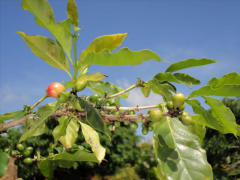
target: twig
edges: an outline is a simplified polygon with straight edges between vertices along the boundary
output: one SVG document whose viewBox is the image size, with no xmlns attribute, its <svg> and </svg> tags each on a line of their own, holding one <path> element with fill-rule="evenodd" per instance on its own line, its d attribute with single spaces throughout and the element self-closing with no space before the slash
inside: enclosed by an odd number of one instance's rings
<svg viewBox="0 0 240 180">
<path fill-rule="evenodd" d="M 144 86 L 142 85 L 146 82 L 142 81 L 139 77 L 137 82 L 138 83 L 136 83 L 128 88 L 120 92 L 115 94 L 108 97 L 103 97 L 102 99 L 103 101 L 106 100 L 119 96 L 137 87 L 139 87 Z"/>
<path fill-rule="evenodd" d="M 149 106 L 144 106 L 138 107 L 140 106 L 130 107 L 124 107 L 110 106 L 103 106 L 100 108 L 107 110 L 107 109 L 110 110 L 133 110 L 137 111 L 146 109 L 159 108 L 159 104 L 155 105 Z"/>
</svg>

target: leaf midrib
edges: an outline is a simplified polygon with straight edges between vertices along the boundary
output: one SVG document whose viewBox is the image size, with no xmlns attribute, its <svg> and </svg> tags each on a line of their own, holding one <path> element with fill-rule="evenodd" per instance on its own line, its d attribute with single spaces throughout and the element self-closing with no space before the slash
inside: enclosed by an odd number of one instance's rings
<svg viewBox="0 0 240 180">
<path fill-rule="evenodd" d="M 179 155 L 181 161 L 182 161 L 184 168 L 187 172 L 191 179 L 193 180 L 190 174 L 187 169 L 183 160 L 180 153 L 179 152 L 178 147 L 173 134 L 172 127 L 171 128 L 169 117 L 167 117 L 167 122 L 170 128 L 172 138 L 173 138 L 174 143 L 176 147 L 176 149 Z"/>
</svg>

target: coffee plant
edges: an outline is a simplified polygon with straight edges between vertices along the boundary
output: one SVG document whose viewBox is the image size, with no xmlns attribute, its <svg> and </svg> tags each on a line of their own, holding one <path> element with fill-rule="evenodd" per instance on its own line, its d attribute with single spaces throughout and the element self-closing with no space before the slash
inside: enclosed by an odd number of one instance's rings
<svg viewBox="0 0 240 180">
<path fill-rule="evenodd" d="M 213 179 L 212 169 L 207 160 L 205 150 L 201 147 L 207 127 L 214 129 L 224 134 L 230 133 L 236 136 L 240 136 L 240 126 L 236 124 L 235 117 L 229 108 L 224 106 L 221 100 L 210 96 L 240 96 L 240 75 L 234 71 L 219 78 L 215 77 L 209 80 L 207 85 L 191 92 L 187 98 L 183 92 L 178 92 L 176 87 L 172 83 L 184 84 L 190 88 L 197 84 L 201 84 L 199 80 L 185 73 L 175 72 L 183 69 L 215 63 L 218 61 L 205 58 L 199 59 L 189 59 L 171 64 L 164 72 L 160 72 L 147 82 L 138 77 L 137 83 L 124 90 L 114 84 L 102 80 L 107 77 L 99 72 L 88 73 L 90 65 L 116 66 L 131 65 L 137 65 L 148 60 L 154 60 L 164 62 L 157 54 L 149 50 L 132 51 L 125 47 L 114 53 L 110 53 L 121 45 L 128 33 L 99 36 L 83 51 L 77 61 L 76 46 L 80 31 L 77 7 L 74 0 L 69 0 L 67 4 L 67 20 L 55 23 L 53 10 L 47 0 L 22 0 L 22 8 L 31 12 L 35 17 L 36 23 L 50 31 L 57 41 L 42 36 L 28 35 L 23 32 L 17 32 L 23 39 L 34 54 L 42 59 L 51 66 L 62 70 L 68 74 L 70 79 L 66 83 L 53 82 L 47 87 L 46 94 L 32 106 L 27 105 L 21 110 L 0 115 L 0 132 L 4 133 L 9 128 L 25 123 L 25 128 L 19 140 L 16 150 L 9 147 L 8 139 L 2 135 L 0 142 L 0 178 L 5 174 L 10 156 L 16 158 L 15 165 L 22 164 L 28 166 L 36 162 L 42 174 L 48 179 L 52 179 L 54 171 L 57 167 L 68 168 L 72 167 L 74 162 L 88 161 L 100 164 L 104 159 L 106 151 L 100 142 L 98 133 L 105 133 L 111 142 L 111 135 L 107 129 L 113 132 L 123 124 L 128 125 L 134 129 L 138 128 L 138 122 L 142 122 L 142 131 L 144 135 L 153 130 L 153 146 L 158 163 L 157 170 L 159 179 L 190 180 L 209 180 Z M 42 135 L 46 129 L 45 120 L 50 117 L 58 122 L 52 133 L 55 144 L 50 144 L 52 151 L 47 157 L 43 157 L 40 151 L 33 155 L 33 147 L 25 147 L 20 143 L 31 137 Z M 150 91 L 161 96 L 165 103 L 148 106 L 122 107 L 120 103 L 121 98 L 128 99 L 128 91 L 139 87 L 146 98 L 150 95 Z M 81 132 L 87 142 L 91 147 L 91 151 L 78 144 L 74 143 Z M 36 113 L 33 109 L 48 97 L 55 97 L 57 102 L 52 102 L 40 107 Z M 78 97 L 77 92 L 84 91 L 85 88 L 89 88 L 95 93 L 89 97 Z M 211 112 L 204 109 L 195 97 L 202 97 L 211 108 Z M 186 103 L 191 106 L 195 114 L 192 116 L 184 111 Z M 147 114 L 139 113 L 139 110 L 149 109 Z M 69 65 L 73 65 L 73 73 L 70 72 Z M 70 29 L 73 25 L 73 35 Z M 73 47 L 73 60 L 71 54 Z M 11 119 L 14 121 L 4 122 Z M 70 92 L 65 90 L 71 88 Z M 57 142 L 62 143 L 60 147 Z"/>
</svg>

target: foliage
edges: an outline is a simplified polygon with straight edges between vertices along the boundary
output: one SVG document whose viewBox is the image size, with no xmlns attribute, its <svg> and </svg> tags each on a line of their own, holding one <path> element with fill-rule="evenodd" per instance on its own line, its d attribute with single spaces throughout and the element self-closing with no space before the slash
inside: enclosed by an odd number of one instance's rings
<svg viewBox="0 0 240 180">
<path fill-rule="evenodd" d="M 224 135 L 215 130 L 208 128 L 207 129 L 207 130 L 205 138 L 202 145 L 206 150 L 207 152 L 207 157 L 210 164 L 212 165 L 214 174 L 214 179 L 224 180 L 225 179 L 235 179 L 240 178 L 239 159 L 240 154 L 239 150 L 240 146 L 240 140 L 235 137 L 231 134 L 228 134 Z M 235 116 L 236 117 L 236 121 L 239 125 L 240 123 L 240 99 L 226 98 L 223 99 L 223 104 L 227 107 L 229 107 Z"/>
<path fill-rule="evenodd" d="M 116 171 L 116 167 L 122 168 L 125 163 L 133 164 L 140 156 L 136 147 L 136 141 L 127 138 L 125 133 L 118 133 L 119 125 L 142 121 L 143 135 L 153 130 L 153 142 L 155 154 L 158 162 L 157 168 L 158 176 L 162 179 L 213 179 L 212 169 L 207 160 L 207 156 L 201 145 L 205 135 L 205 127 L 212 128 L 224 134 L 231 133 L 236 137 L 240 135 L 240 128 L 231 110 L 218 99 L 209 96 L 240 96 L 240 75 L 234 71 L 219 78 L 211 78 L 207 85 L 193 91 L 185 98 L 184 93 L 179 93 L 173 83 L 183 84 L 191 88 L 196 84 L 201 84 L 199 80 L 186 73 L 174 73 L 183 69 L 206 65 L 218 62 L 207 58 L 197 59 L 192 58 L 171 64 L 164 73 L 160 72 L 147 82 L 138 77 L 138 81 L 133 85 L 125 90 L 109 82 L 102 81 L 106 76 L 98 72 L 88 74 L 90 65 L 120 66 L 125 65 L 137 65 L 145 61 L 152 60 L 163 62 L 159 55 L 148 49 L 133 51 L 126 46 L 113 53 L 112 51 L 122 44 L 128 33 L 99 36 L 77 57 L 77 41 L 79 36 L 78 32 L 82 27 L 78 27 L 79 21 L 77 7 L 74 0 L 69 0 L 67 4 L 67 19 L 56 24 L 53 11 L 47 0 L 22 0 L 22 8 L 29 11 L 35 16 L 35 20 L 38 25 L 47 29 L 53 35 L 56 40 L 41 36 L 30 36 L 23 32 L 17 32 L 23 39 L 35 55 L 43 60 L 48 64 L 65 72 L 69 75 L 70 79 L 60 91 L 56 91 L 60 97 L 56 94 L 58 102 L 54 102 L 44 105 L 36 114 L 32 109 L 45 99 L 51 95 L 47 92 L 45 96 L 38 101 L 32 106 L 24 106 L 24 110 L 7 113 L 0 115 L 0 122 L 11 119 L 23 118 L 0 126 L 0 131 L 4 131 L 9 128 L 9 124 L 16 126 L 15 122 L 20 124 L 25 122 L 25 127 L 18 142 L 27 143 L 28 139 L 40 138 L 36 136 L 53 135 L 44 140 L 44 144 L 49 145 L 50 150 L 45 149 L 37 152 L 29 162 L 37 163 L 39 169 L 46 178 L 51 179 L 55 176 L 54 172 L 55 168 L 74 168 L 86 161 L 93 167 L 95 172 L 101 176 L 101 172 L 112 173 Z M 143 107 L 136 105 L 136 107 L 122 107 L 120 103 L 121 98 L 128 98 L 127 92 L 139 86 L 145 97 L 149 95 L 150 91 L 161 96 L 165 103 Z M 28 161 L 22 158 L 23 153 L 11 151 L 4 146 L 0 155 L 5 157 L 5 161 L 0 161 L 0 166 L 6 167 L 8 161 L 7 154 L 17 158 L 20 164 Z M 97 100 L 92 102 L 90 97 L 78 97 L 77 91 L 84 90 L 86 86 L 99 95 Z M 132 110 L 154 109 L 155 113 L 145 114 L 128 113 Z M 56 119 L 58 123 L 49 130 L 46 124 L 48 117 Z M 187 112 L 183 112 L 185 106 L 185 102 L 191 106 L 196 115 L 191 117 Z M 194 97 L 202 97 L 207 105 L 212 108 L 211 112 L 204 109 L 199 101 Z M 107 148 L 109 142 L 114 149 L 112 156 Z M 173 108 L 165 109 L 169 102 L 173 104 Z M 111 158 L 118 164 L 111 167 Z M 106 163 L 105 158 L 109 161 L 109 167 L 104 169 Z M 71 87 L 71 91 L 64 93 L 65 89 Z M 81 142 L 77 141 L 79 137 L 84 138 Z M 73 68 L 73 74 L 70 70 L 71 64 Z M 62 94 L 68 94 L 61 99 Z M 71 30 L 71 23 L 73 27 L 73 34 Z M 71 57 L 72 48 L 74 58 Z M 98 167 L 95 163 L 102 164 Z M 100 137 L 101 132 L 105 134 Z M 83 170 L 88 167 L 84 165 Z M 110 140 L 119 137 L 114 141 Z M 5 173 L 1 171 L 1 176 Z M 90 147 L 93 152 L 89 151 Z M 143 164 L 148 167 L 147 163 Z M 77 87 L 82 84 L 80 88 Z"/>
<path fill-rule="evenodd" d="M 109 161 L 103 161 L 100 166 L 94 163 L 89 162 L 83 163 L 74 163 L 73 167 L 67 171 L 62 168 L 56 168 L 54 176 L 63 179 L 67 177 L 71 177 L 74 178 L 79 176 L 89 178 L 93 176 L 103 177 L 107 176 L 111 176 L 116 173 L 118 173 L 119 169 L 125 168 L 128 163 L 131 167 L 127 168 L 131 173 L 135 165 L 134 172 L 138 174 L 144 178 L 148 169 L 147 169 L 142 162 L 146 161 L 147 163 L 151 165 L 150 168 L 156 165 L 156 161 L 152 152 L 152 146 L 148 143 L 144 143 L 143 145 L 137 146 L 135 145 L 140 141 L 140 137 L 135 135 L 135 130 L 130 129 L 128 126 L 123 125 L 115 131 L 111 137 L 113 141 L 109 141 L 108 136 L 100 133 L 100 137 L 101 143 L 106 149 L 106 157 L 104 158 Z M 28 139 L 22 143 L 26 147 L 31 146 L 34 150 L 34 155 L 39 150 L 43 156 L 46 156 L 53 151 L 50 147 L 54 142 L 52 135 L 53 128 L 58 124 L 55 119 L 49 118 L 46 122 L 47 128 L 46 132 L 40 136 L 28 138 Z M 42 176 L 36 164 L 27 167 L 22 164 L 19 165 L 18 176 L 24 179 L 31 179 L 32 177 L 41 178 Z M 11 147 L 15 149 L 22 131 L 24 127 L 21 127 L 17 129 L 9 129 L 7 132 L 7 136 Z M 89 144 L 85 142 L 84 136 L 78 136 L 76 143 L 81 145 L 90 150 L 91 148 Z M 142 155 L 144 151 L 146 154 Z M 141 163 L 138 161 L 141 160 Z M 94 168 L 94 171 L 91 170 Z"/>
</svg>

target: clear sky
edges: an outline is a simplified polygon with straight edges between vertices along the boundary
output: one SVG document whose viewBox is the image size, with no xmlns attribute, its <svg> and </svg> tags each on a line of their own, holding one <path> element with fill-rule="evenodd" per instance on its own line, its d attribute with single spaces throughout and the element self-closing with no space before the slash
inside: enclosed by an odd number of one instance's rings
<svg viewBox="0 0 240 180">
<path fill-rule="evenodd" d="M 192 0 L 166 1 L 162 0 L 120 1 L 101 0 L 97 1 L 84 1 L 76 0 L 79 13 L 79 24 L 83 26 L 78 40 L 77 49 L 78 56 L 96 37 L 104 35 L 129 32 L 126 38 L 120 47 L 128 47 L 133 50 L 149 49 L 159 54 L 162 59 L 171 63 L 190 58 L 201 58 L 205 57 L 221 61 L 211 65 L 193 68 L 180 72 L 185 72 L 201 80 L 202 84 L 196 86 L 192 89 L 197 89 L 208 82 L 214 76 L 221 77 L 225 74 L 234 71 L 240 73 L 240 1 L 236 0 L 224 0 L 220 1 L 212 0 Z M 44 95 L 46 89 L 51 82 L 56 82 L 69 81 L 69 76 L 65 72 L 48 65 L 41 59 L 35 56 L 20 36 L 14 32 L 18 31 L 22 31 L 28 34 L 40 35 L 54 38 L 46 29 L 39 26 L 35 23 L 34 16 L 28 11 L 22 9 L 20 0 L 0 0 L 0 42 L 0 114 L 22 109 L 24 104 L 32 105 Z M 128 87 L 136 82 L 138 76 L 147 81 L 159 72 L 164 72 L 170 63 L 157 62 L 152 59 L 137 66 L 91 66 L 90 73 L 99 72 L 109 76 L 106 80 L 124 88 Z M 162 99 L 158 95 L 151 94 L 149 98 L 144 98 L 139 89 L 132 90 L 128 100 L 120 102 L 125 106 L 133 106 L 137 105 L 141 106 L 161 103 Z M 49 0 L 55 14 L 55 21 L 61 21 L 67 19 L 66 10 L 67 0 Z M 177 85 L 178 91 L 183 93 L 187 96 L 191 91 L 189 88 L 182 85 Z M 81 94 L 88 95 L 92 94 L 91 90 L 84 90 Z M 48 98 L 45 103 L 54 101 L 54 98 Z M 186 110 L 192 114 L 191 108 L 187 107 Z M 151 133 L 144 137 L 151 138 Z M 137 132 L 140 134 L 140 127 Z"/>
</svg>

